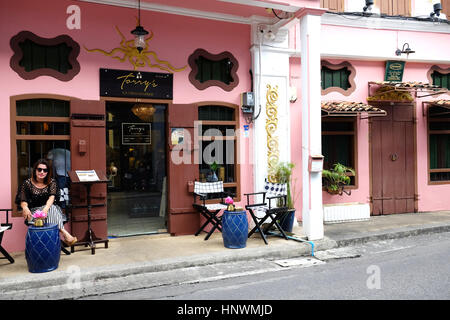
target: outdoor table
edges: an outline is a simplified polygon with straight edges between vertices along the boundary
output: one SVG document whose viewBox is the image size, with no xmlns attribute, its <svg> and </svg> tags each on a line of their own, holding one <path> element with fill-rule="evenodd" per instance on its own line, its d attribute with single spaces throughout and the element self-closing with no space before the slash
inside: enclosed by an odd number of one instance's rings
<svg viewBox="0 0 450 320">
<path fill-rule="evenodd" d="M 58 226 L 55 224 L 46 224 L 42 227 L 29 226 L 26 237 L 26 247 L 25 254 L 29 272 L 38 273 L 48 272 L 58 268 L 60 257 L 61 246 Z"/>
</svg>

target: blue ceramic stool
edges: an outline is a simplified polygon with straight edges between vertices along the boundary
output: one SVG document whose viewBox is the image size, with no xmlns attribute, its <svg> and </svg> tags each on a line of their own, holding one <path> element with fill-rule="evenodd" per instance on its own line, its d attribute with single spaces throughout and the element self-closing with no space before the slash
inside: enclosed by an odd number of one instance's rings
<svg viewBox="0 0 450 320">
<path fill-rule="evenodd" d="M 225 247 L 234 249 L 247 247 L 246 246 L 248 235 L 248 223 L 246 211 L 224 211 L 222 218 L 222 235 Z"/>
<path fill-rule="evenodd" d="M 29 272 L 38 273 L 48 272 L 57 269 L 59 264 L 61 247 L 58 226 L 55 224 L 46 224 L 42 227 L 29 226 L 26 237 L 26 245 L 25 254 Z"/>
</svg>

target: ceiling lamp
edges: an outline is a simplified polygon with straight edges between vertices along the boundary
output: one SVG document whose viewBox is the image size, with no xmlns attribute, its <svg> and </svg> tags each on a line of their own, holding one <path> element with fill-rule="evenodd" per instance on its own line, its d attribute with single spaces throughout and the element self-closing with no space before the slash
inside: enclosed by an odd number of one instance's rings
<svg viewBox="0 0 450 320">
<path fill-rule="evenodd" d="M 144 29 L 140 24 L 140 0 L 138 0 L 138 24 L 135 29 L 130 32 L 135 36 L 135 46 L 139 52 L 139 53 L 144 49 L 146 45 L 145 41 L 145 37 L 149 32 Z"/>
<path fill-rule="evenodd" d="M 132 108 L 132 110 L 133 114 L 140 118 L 142 121 L 146 122 L 150 122 L 151 118 L 157 109 L 151 104 L 135 104 Z"/>
</svg>

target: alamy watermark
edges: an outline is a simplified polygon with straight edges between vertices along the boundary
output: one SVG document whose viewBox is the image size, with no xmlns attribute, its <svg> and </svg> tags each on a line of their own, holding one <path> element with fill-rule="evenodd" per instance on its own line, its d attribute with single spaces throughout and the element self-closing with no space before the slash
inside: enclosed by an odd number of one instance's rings
<svg viewBox="0 0 450 320">
<path fill-rule="evenodd" d="M 366 272 L 369 276 L 366 281 L 366 285 L 368 289 L 381 289 L 381 270 L 379 266 L 375 265 L 371 265 L 367 267 Z"/>
</svg>

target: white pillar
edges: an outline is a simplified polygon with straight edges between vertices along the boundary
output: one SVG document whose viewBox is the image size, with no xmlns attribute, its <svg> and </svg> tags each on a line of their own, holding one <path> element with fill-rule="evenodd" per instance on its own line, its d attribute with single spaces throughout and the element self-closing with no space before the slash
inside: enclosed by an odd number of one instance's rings
<svg viewBox="0 0 450 320">
<path fill-rule="evenodd" d="M 277 89 L 278 97 L 275 104 L 277 107 L 277 117 L 278 126 L 275 134 L 278 138 L 278 151 L 279 161 L 290 161 L 290 145 L 289 104 L 289 54 L 286 50 L 288 47 L 288 30 L 276 30 L 274 39 L 269 39 L 265 35 L 269 29 L 269 26 L 253 24 L 251 54 L 252 52 L 252 66 L 254 83 L 255 103 L 255 116 L 259 114 L 258 118 L 252 124 L 253 128 L 254 176 L 254 186 L 255 192 L 263 191 L 264 184 L 264 180 L 268 175 L 268 138 L 266 125 L 268 117 L 266 113 L 267 100 L 266 96 L 267 92 L 267 85 Z"/>
<path fill-rule="evenodd" d="M 321 172 L 309 172 L 309 161 L 311 155 L 321 155 L 322 151 L 321 142 L 321 84 L 320 55 L 320 40 L 321 16 L 325 11 L 321 9 L 311 8 L 303 8 L 297 12 L 296 17 L 300 19 L 301 63 L 302 89 L 302 159 L 303 187 L 302 202 L 303 206 L 302 211 L 303 229 L 306 235 L 309 240 L 315 240 L 322 239 L 324 235 L 323 220 L 322 191 L 322 176 Z"/>
</svg>

